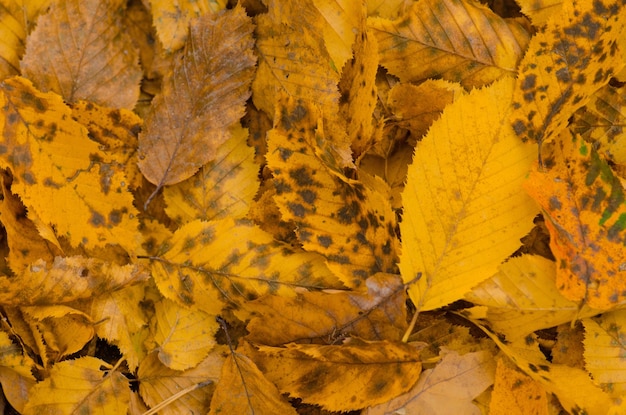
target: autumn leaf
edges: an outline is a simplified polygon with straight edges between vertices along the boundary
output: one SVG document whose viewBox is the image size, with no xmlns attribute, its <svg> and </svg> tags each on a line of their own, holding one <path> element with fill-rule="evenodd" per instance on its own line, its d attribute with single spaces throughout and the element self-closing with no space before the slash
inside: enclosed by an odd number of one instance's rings
<svg viewBox="0 0 626 415">
<path fill-rule="evenodd" d="M 545 390 L 540 383 L 526 375 L 514 367 L 510 361 L 500 358 L 497 362 L 497 366 L 495 376 L 495 382 L 489 409 L 491 414 L 502 414 L 521 415 L 525 414 L 544 415 L 549 415 L 549 410 L 548 397 Z"/>
<path fill-rule="evenodd" d="M 121 1 L 117 1 L 113 4 L 106 4 L 100 0 L 69 0 L 60 2 L 51 2 L 50 10 L 39 18 L 36 27 L 26 40 L 26 51 L 20 65 L 21 72 L 44 92 L 53 91 L 61 95 L 68 102 L 73 103 L 80 99 L 89 100 L 105 106 L 132 109 L 136 104 L 139 94 L 139 84 L 141 76 L 137 53 L 129 37 L 119 24 L 120 12 L 123 6 Z"/>
<path fill-rule="evenodd" d="M 369 23 L 379 44 L 380 63 L 403 82 L 418 82 L 430 78 L 440 78 L 460 82 L 467 88 L 485 85 L 505 75 L 514 75 L 517 64 L 526 47 L 529 37 L 521 25 L 513 21 L 505 21 L 479 2 L 460 0 L 427 0 L 414 3 L 396 19 L 370 18 Z"/>
<path fill-rule="evenodd" d="M 207 222 L 195 220 L 179 228 L 167 244 L 162 256 L 152 257 L 151 268 L 153 277 L 163 296 L 185 306 L 192 306 L 215 316 L 228 304 L 237 304 L 271 292 L 289 296 L 296 287 L 309 288 L 339 288 L 336 278 L 326 267 L 321 257 L 313 253 L 297 252 L 273 240 L 272 236 L 245 220 L 235 221 L 231 218 L 218 221 Z"/>
<path fill-rule="evenodd" d="M 567 125 L 568 120 L 572 113 L 587 103 L 590 96 L 597 90 L 607 84 L 611 76 L 622 68 L 624 63 L 616 43 L 626 21 L 624 7 L 611 2 L 607 4 L 601 1 L 586 0 L 577 2 L 563 2 L 563 6 L 533 38 L 523 59 L 520 63 L 513 101 L 513 110 L 510 116 L 515 132 L 524 139 L 532 140 L 540 145 L 554 139 Z"/>
<path fill-rule="evenodd" d="M 332 146 L 326 146 L 320 111 L 315 105 L 306 102 L 287 99 L 281 106 L 276 118 L 274 128 L 268 134 L 268 166 L 273 170 L 276 193 L 274 198 L 280 209 L 283 219 L 292 221 L 297 225 L 296 233 L 305 250 L 317 252 L 325 256 L 331 267 L 347 287 L 359 287 L 367 277 L 377 272 L 394 272 L 397 249 L 395 233 L 396 220 L 388 202 L 383 195 L 368 188 L 361 183 L 345 176 Z"/>
<path fill-rule="evenodd" d="M 123 413 L 127 412 L 130 392 L 127 379 L 119 372 L 102 360 L 88 356 L 73 360 L 69 360 L 57 363 L 51 370 L 50 377 L 32 387 L 29 401 L 25 406 L 24 415 L 47 413 L 70 413 L 91 412 L 95 407 L 106 413 Z"/>
<path fill-rule="evenodd" d="M 519 0 L 518 3 L 520 6 L 522 13 L 530 18 L 534 26 L 539 27 L 543 25 L 552 17 L 559 14 L 564 0 Z"/>
<path fill-rule="evenodd" d="M 384 402 L 409 390 L 418 379 L 422 367 L 417 347 L 403 343 L 384 341 L 371 342 L 350 338 L 345 344 L 326 346 L 298 344 L 291 343 L 283 347 L 258 346 L 258 352 L 254 353 L 249 345 L 247 354 L 252 356 L 253 360 L 269 380 L 276 384 L 281 392 L 300 398 L 304 402 L 317 404 L 330 411 L 346 411 L 358 409 Z M 392 377 L 387 375 L 394 372 Z"/>
<path fill-rule="evenodd" d="M 139 136 L 139 168 L 146 178 L 158 188 L 180 182 L 190 177 L 204 164 L 214 159 L 218 147 L 230 137 L 230 128 L 244 115 L 244 105 L 249 95 L 256 59 L 251 51 L 255 42 L 252 38 L 253 24 L 241 6 L 223 13 L 206 15 L 194 22 L 190 29 L 190 35 L 181 59 L 175 61 L 175 65 L 163 82 L 163 92 L 152 101 L 152 109 L 145 121 L 145 128 Z"/>
<path fill-rule="evenodd" d="M 36 363 L 26 354 L 24 354 L 21 347 L 13 343 L 6 332 L 2 331 L 0 334 L 0 382 L 6 400 L 15 408 L 21 412 L 23 412 L 24 405 L 28 402 L 30 389 L 34 385 L 36 380 L 32 373 L 32 369 Z"/>
<path fill-rule="evenodd" d="M 509 126 L 507 117 L 514 81 L 507 77 L 488 87 L 473 91 L 468 95 L 458 98 L 433 125 L 416 149 L 413 162 L 409 167 L 407 182 L 402 196 L 404 207 L 403 220 L 400 225 L 403 247 L 399 265 L 404 282 L 419 278 L 409 289 L 410 296 L 418 310 L 432 310 L 461 298 L 474 286 L 495 273 L 500 262 L 519 247 L 519 239 L 529 231 L 537 209 L 534 201 L 522 193 L 521 185 L 536 153 L 532 147 L 522 143 Z"/>
<path fill-rule="evenodd" d="M 491 354 L 485 351 L 470 353 L 461 356 L 455 351 L 443 351 L 441 360 L 434 369 L 425 370 L 420 377 L 419 381 L 405 394 L 383 404 L 371 407 L 365 411 L 363 415 L 380 415 L 403 411 L 417 415 L 425 414 L 442 415 L 453 413 L 479 415 L 480 411 L 471 401 L 493 383 L 494 375 L 494 364 Z"/>
<path fill-rule="evenodd" d="M 625 240 L 626 214 L 626 204 L 623 187 L 607 163 L 601 159 L 595 149 L 579 137 L 566 133 L 557 138 L 552 152 L 546 159 L 551 168 L 540 171 L 536 165 L 524 187 L 541 205 L 548 219 L 546 223 L 551 235 L 550 247 L 557 260 L 557 286 L 563 295 L 572 301 L 583 301 L 591 307 L 604 310 L 623 300 L 626 286 L 623 280 L 626 264 Z"/>
<path fill-rule="evenodd" d="M 85 128 L 71 119 L 71 111 L 55 93 L 43 93 L 36 90 L 28 80 L 17 77 L 3 81 L 0 85 L 0 101 L 7 109 L 0 119 L 3 136 L 1 143 L 0 166 L 11 170 L 13 177 L 12 191 L 18 194 L 28 209 L 32 209 L 44 223 L 54 225 L 58 236 L 66 236 L 74 247 L 80 244 L 88 248 L 117 243 L 129 252 L 136 250 L 137 226 L 137 212 L 132 203 L 132 195 L 127 191 L 125 174 L 120 168 L 101 162 L 105 157 L 98 148 L 97 144 L 89 139 Z"/>
</svg>

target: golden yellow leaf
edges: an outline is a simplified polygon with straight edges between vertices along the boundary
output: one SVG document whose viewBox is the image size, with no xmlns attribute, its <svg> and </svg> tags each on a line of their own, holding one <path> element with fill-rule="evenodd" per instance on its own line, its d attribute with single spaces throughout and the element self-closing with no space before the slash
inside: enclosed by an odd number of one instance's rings
<svg viewBox="0 0 626 415">
<path fill-rule="evenodd" d="M 137 211 L 132 204 L 133 198 L 126 185 L 127 180 L 122 168 L 102 162 L 104 158 L 96 143 L 88 138 L 86 129 L 71 118 L 71 111 L 55 93 L 42 93 L 35 89 L 30 82 L 22 78 L 16 77 L 2 81 L 0 85 L 0 105 L 8 109 L 0 115 L 0 128 L 3 134 L 0 144 L 0 165 L 13 173 L 12 191 L 20 196 L 26 207 L 31 210 L 46 224 L 54 225 L 58 236 L 66 236 L 74 247 L 80 244 L 86 248 L 91 248 L 116 243 L 131 253 L 136 249 L 138 234 Z"/>
<path fill-rule="evenodd" d="M 22 414 L 25 405 L 29 398 L 30 390 L 35 383 L 35 378 L 32 373 L 35 363 L 27 354 L 24 354 L 22 348 L 12 342 L 7 333 L 0 331 L 0 382 L 6 400 Z"/>
<path fill-rule="evenodd" d="M 235 124 L 230 138 L 218 148 L 214 159 L 201 167 L 199 172 L 185 181 L 165 188 L 163 194 L 167 205 L 166 212 L 170 218 L 180 225 L 184 224 L 196 219 L 206 220 L 221 219 L 226 217 L 239 218 L 244 217 L 247 213 L 259 187 L 258 173 L 260 166 L 254 162 L 254 149 L 247 145 L 248 130 Z"/>
<path fill-rule="evenodd" d="M 585 367 L 597 383 L 602 385 L 606 390 L 610 391 L 612 396 L 617 397 L 623 396 L 626 392 L 626 364 L 623 357 L 626 351 L 626 310 L 619 310 L 606 313 L 594 319 L 583 319 L 582 322 L 585 330 L 584 345 L 584 351 Z"/>
<path fill-rule="evenodd" d="M 350 337 L 343 345 L 289 344 L 283 347 L 258 346 L 258 351 L 254 351 L 252 346 L 248 346 L 248 352 L 263 374 L 284 393 L 288 393 L 291 397 L 301 398 L 302 402 L 315 404 L 331 411 L 349 411 L 363 408 L 385 402 L 408 391 L 420 377 L 422 366 L 418 348 L 405 343 L 385 341 L 365 341 Z"/>
<path fill-rule="evenodd" d="M 342 292 L 311 292 L 299 293 L 292 298 L 271 295 L 267 295 L 244 305 L 245 314 L 243 319 L 249 319 L 247 340 L 253 343 L 276 346 L 292 342 L 301 342 L 316 338 L 327 343 L 336 343 L 346 336 L 358 337 L 365 340 L 383 340 L 400 341 L 407 328 L 406 315 L 406 296 L 403 285 L 396 275 L 379 273 L 369 278 L 366 282 L 368 293 Z"/>
<path fill-rule="evenodd" d="M 239 6 L 223 13 L 206 15 L 194 21 L 190 29 L 190 35 L 181 59 L 176 61 L 172 70 L 163 81 L 163 91 L 152 101 L 152 108 L 145 121 L 145 128 L 139 136 L 139 168 L 146 178 L 158 188 L 179 182 L 190 177 L 204 164 L 215 158 L 217 148 L 231 136 L 230 127 L 244 115 L 245 103 L 249 96 L 256 58 L 252 51 L 254 41 L 252 37 L 253 25 L 243 8 Z"/>
<path fill-rule="evenodd" d="M 32 388 L 29 401 L 24 408 L 24 415 L 93 413 L 96 408 L 101 414 L 123 414 L 127 412 L 130 393 L 128 381 L 123 375 L 116 370 L 112 370 L 111 366 L 102 360 L 88 356 L 75 359 L 59 362 L 50 370 L 49 377 L 38 383 Z"/>
<path fill-rule="evenodd" d="M 513 79 L 507 78 L 461 97 L 445 110 L 441 118 L 433 124 L 427 135 L 417 146 L 412 164 L 409 168 L 406 186 L 402 196 L 404 207 L 403 219 L 400 225 L 403 246 L 399 269 L 405 282 L 421 277 L 408 291 L 418 311 L 435 309 L 461 298 L 473 287 L 495 273 L 500 262 L 520 246 L 519 240 L 530 230 L 537 208 L 535 202 L 523 192 L 522 183 L 536 154 L 534 147 L 522 143 L 514 134 L 508 122 L 508 109 L 513 88 Z"/>
<path fill-rule="evenodd" d="M 122 353 L 129 368 L 134 371 L 147 353 L 144 341 L 148 335 L 148 319 L 140 304 L 144 299 L 144 284 L 128 284 L 120 288 L 109 290 L 94 299 L 88 307 L 88 313 L 96 323 L 95 328 L 98 338 L 104 339 L 118 347 Z"/>
<path fill-rule="evenodd" d="M 608 85 L 595 92 L 590 98 L 586 106 L 577 111 L 572 118 L 572 130 L 579 134 L 587 141 L 592 142 L 597 151 L 607 159 L 622 165 L 626 165 L 626 136 L 623 130 L 623 126 L 626 122 L 626 95 L 622 89 L 617 89 Z"/>
<path fill-rule="evenodd" d="M 79 100 L 72 107 L 72 117 L 88 129 L 90 139 L 98 143 L 100 149 L 104 154 L 107 163 L 116 163 L 122 166 L 128 180 L 127 187 L 134 188 L 141 186 L 141 174 L 137 166 L 137 137 L 141 129 L 143 121 L 131 110 L 107 108 L 87 101 Z"/>
<path fill-rule="evenodd" d="M 79 256 L 71 257 L 55 257 L 54 262 L 48 263 L 42 259 L 33 263 L 26 269 L 14 277 L 0 276 L 0 303 L 4 305 L 24 306 L 29 305 L 57 305 L 104 294 L 124 286 L 129 283 L 145 281 L 148 277 L 146 271 L 138 264 L 121 266 L 113 264 L 94 258 L 86 258 Z"/>
<path fill-rule="evenodd" d="M 563 0 L 517 0 L 517 2 L 520 6 L 521 12 L 530 18 L 534 26 L 539 27 L 543 25 L 552 17 L 560 12 Z"/>
<path fill-rule="evenodd" d="M 207 15 L 214 15 L 225 8 L 228 2 L 224 0 L 201 1 L 187 0 L 151 0 L 150 2 L 153 19 L 157 34 L 164 48 L 168 52 L 172 52 L 181 48 L 184 44 L 188 34 L 188 30 L 194 19 Z"/>
<path fill-rule="evenodd" d="M 216 344 L 214 335 L 219 327 L 215 317 L 199 310 L 192 310 L 185 308 L 170 300 L 165 299 L 155 304 L 156 331 L 154 337 L 158 345 L 158 356 L 160 361 L 173 370 L 185 370 L 196 366 L 206 357 Z"/>
<path fill-rule="evenodd" d="M 497 362 L 494 387 L 488 412 L 492 415 L 549 415 L 548 398 L 545 390 L 539 383 L 515 368 L 508 359 L 499 358 Z"/>
<path fill-rule="evenodd" d="M 389 401 L 367 409 L 363 415 L 381 415 L 393 413 L 401 410 L 408 414 L 417 415 L 437 415 L 456 414 L 479 415 L 480 411 L 471 401 L 493 383 L 494 379 L 495 363 L 491 354 L 487 351 L 482 351 L 460 355 L 454 351 L 443 351 L 441 360 L 434 369 L 425 370 L 421 375 L 418 381 L 408 392 Z"/>
<path fill-rule="evenodd" d="M 36 18 L 49 7 L 51 0 L 4 0 L 0 6 L 0 80 L 20 73 L 19 62 L 24 52 L 25 38 L 34 25 Z"/>
<path fill-rule="evenodd" d="M 538 330 L 545 329 L 574 321 L 580 318 L 596 315 L 600 312 L 585 306 L 581 308 L 579 304 L 564 297 L 556 287 L 557 266 L 554 262 L 538 256 L 526 256 L 512 258 L 500 266 L 499 271 L 493 276 L 472 289 L 470 293 L 466 294 L 465 299 L 475 304 L 489 307 L 486 318 L 492 329 L 506 335 L 508 339 L 522 338 Z"/>
<path fill-rule="evenodd" d="M 268 293 L 292 295 L 296 287 L 313 289 L 337 288 L 341 286 L 325 265 L 322 257 L 313 253 L 297 252 L 288 246 L 274 241 L 270 235 L 248 221 L 229 218 L 219 221 L 204 222 L 199 220 L 192 221 L 177 230 L 162 254 L 151 258 L 152 275 L 163 296 L 185 306 L 192 306 L 216 316 L 226 304 L 239 304 Z"/>
<path fill-rule="evenodd" d="M 149 354 L 140 364 L 137 374 L 139 385 L 139 392 L 143 400 L 149 407 L 154 407 L 169 399 L 178 392 L 199 386 L 186 394 L 174 400 L 171 404 L 167 405 L 162 413 L 181 415 L 193 414 L 206 414 L 209 410 L 214 385 L 219 380 L 224 360 L 223 353 L 227 350 L 225 346 L 221 346 L 221 352 L 212 353 L 208 356 L 194 368 L 184 371 L 173 370 L 162 364 L 155 353 Z"/>
<path fill-rule="evenodd" d="M 577 109 L 585 105 L 591 95 L 607 83 L 612 75 L 624 66 L 623 59 L 616 46 L 617 38 L 622 34 L 626 20 L 626 8 L 613 2 L 585 0 L 574 2 L 563 2 L 563 7 L 533 36 L 526 53 L 519 66 L 513 101 L 513 110 L 510 116 L 515 132 L 524 140 L 529 139 L 540 144 L 550 142 L 567 126 L 568 120 Z"/>
<path fill-rule="evenodd" d="M 6 234 L 9 251 L 7 259 L 9 265 L 12 271 L 17 274 L 21 273 L 28 265 L 39 260 L 50 262 L 54 261 L 54 256 L 63 253 L 55 246 L 41 237 L 34 223 L 28 219 L 26 209 L 18 197 L 10 192 L 9 185 L 11 178 L 4 170 L 0 175 L 0 190 L 2 194 L 2 199 L 0 202 L 0 219 Z M 0 286 L 4 285 L 0 281 Z"/>
<path fill-rule="evenodd" d="M 623 247 L 626 242 L 626 200 L 624 189 L 608 164 L 600 158 L 593 146 L 566 131 L 555 140 L 553 151 L 546 158 L 547 167 L 542 169 L 535 165 L 524 185 L 530 195 L 534 197 L 544 210 L 547 228 L 550 232 L 550 246 L 558 264 L 556 282 L 557 286 L 563 295 L 573 301 L 583 301 L 591 307 L 602 310 L 609 309 L 626 298 L 626 252 Z"/>
<path fill-rule="evenodd" d="M 396 17 L 399 14 L 407 7 L 412 3 L 410 0 L 369 0 L 367 3 L 367 12 L 368 16 L 375 16 L 387 18 L 391 19 Z"/>
<path fill-rule="evenodd" d="M 139 83 L 142 75 L 138 60 L 138 54 L 129 37 L 120 23 L 120 14 L 123 2 L 118 0 L 113 4 L 105 4 L 100 0 L 67 0 L 52 3 L 49 11 L 38 19 L 36 27 L 26 40 L 26 51 L 20 66 L 23 75 L 31 80 L 43 92 L 53 91 L 63 96 L 66 101 L 72 103 L 80 99 L 89 100 L 108 107 L 133 109 L 139 96 Z"/>
<path fill-rule="evenodd" d="M 397 257 L 396 217 L 385 196 L 368 188 L 358 181 L 347 178 L 338 161 L 339 157 L 326 144 L 320 111 L 314 104 L 289 98 L 280 107 L 274 128 L 268 134 L 268 165 L 273 171 L 276 194 L 274 198 L 279 207 L 284 220 L 293 221 L 297 227 L 296 232 L 305 250 L 317 252 L 325 256 L 331 268 L 348 287 L 361 287 L 366 278 L 378 272 L 395 272 Z"/>
<path fill-rule="evenodd" d="M 296 415 L 297 413 L 284 399 L 274 384 L 268 381 L 250 358 L 242 354 L 232 353 L 225 360 L 220 379 L 211 402 L 211 410 L 208 415 L 228 414 L 275 415 L 275 414 Z"/>
<path fill-rule="evenodd" d="M 478 324 L 483 330 L 518 367 L 531 378 L 540 383 L 547 392 L 552 393 L 557 397 L 565 410 L 571 413 L 583 413 L 591 415 L 606 415 L 611 404 L 611 399 L 607 394 L 594 384 L 588 373 L 580 369 L 559 364 L 554 364 L 548 361 L 540 350 L 533 335 L 523 339 L 505 343 L 500 340 L 498 336 Z"/>
<path fill-rule="evenodd" d="M 369 24 L 375 33 L 379 45 L 380 63 L 403 82 L 416 82 L 435 77 L 460 82 L 467 88 L 485 85 L 505 75 L 513 75 L 529 39 L 528 33 L 516 22 L 502 19 L 485 6 L 471 0 L 424 0 L 415 3 L 395 20 L 379 18 L 371 18 Z"/>
</svg>

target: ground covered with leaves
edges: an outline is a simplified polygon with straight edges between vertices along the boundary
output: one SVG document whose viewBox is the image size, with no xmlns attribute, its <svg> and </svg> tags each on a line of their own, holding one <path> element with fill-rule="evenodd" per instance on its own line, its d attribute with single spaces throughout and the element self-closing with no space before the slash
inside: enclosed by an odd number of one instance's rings
<svg viewBox="0 0 626 415">
<path fill-rule="evenodd" d="M 597 414 L 626 413 L 626 135 L 625 8 L 621 0 L 491 2 L 491 8 L 471 0 L 302 0 L 193 1 L 1 0 L 0 5 L 0 222 L 2 226 L 0 249 L 0 405 L 6 413 L 253 414 Z"/>
</svg>

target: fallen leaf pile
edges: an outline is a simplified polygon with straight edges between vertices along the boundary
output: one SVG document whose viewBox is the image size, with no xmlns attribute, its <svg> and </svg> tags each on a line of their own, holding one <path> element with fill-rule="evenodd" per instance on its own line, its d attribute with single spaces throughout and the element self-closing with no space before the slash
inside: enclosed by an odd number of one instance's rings
<svg viewBox="0 0 626 415">
<path fill-rule="evenodd" d="M 622 0 L 492 2 L 492 8 L 472 0 L 302 0 L 189 1 L 1 0 L 0 5 L 0 305 L 0 408 L 7 414 L 334 414 L 620 414 L 626 412 L 626 102 L 626 6 Z"/>
</svg>

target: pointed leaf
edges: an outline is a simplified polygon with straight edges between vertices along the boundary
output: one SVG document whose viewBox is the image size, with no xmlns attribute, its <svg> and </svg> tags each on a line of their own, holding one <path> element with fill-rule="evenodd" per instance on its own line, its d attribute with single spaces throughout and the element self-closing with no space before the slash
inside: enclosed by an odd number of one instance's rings
<svg viewBox="0 0 626 415">
<path fill-rule="evenodd" d="M 519 247 L 519 241 L 530 229 L 537 209 L 533 200 L 523 193 L 521 185 L 536 154 L 534 147 L 521 143 L 508 124 L 507 113 L 513 86 L 509 77 L 486 88 L 476 90 L 456 100 L 433 125 L 416 149 L 413 162 L 409 168 L 407 182 L 403 195 L 404 213 L 400 226 L 403 242 L 400 269 L 405 283 L 419 276 L 419 280 L 409 288 L 409 293 L 418 310 L 432 310 L 459 299 L 474 286 L 495 273 L 500 262 Z"/>
<path fill-rule="evenodd" d="M 72 103 L 80 99 L 92 101 L 104 106 L 133 109 L 139 96 L 139 83 L 142 75 L 138 60 L 138 54 L 133 46 L 130 37 L 121 26 L 119 12 L 122 2 L 117 0 L 115 4 L 108 4 L 100 0 L 69 0 L 60 2 L 53 2 L 49 12 L 38 19 L 36 27 L 27 39 L 26 52 L 21 63 L 21 70 L 42 92 L 53 91 L 63 96 L 66 101 Z"/>
<path fill-rule="evenodd" d="M 322 27 L 323 34 L 326 46 L 333 64 L 336 68 L 341 69 L 348 60 L 352 58 L 352 46 L 355 39 L 361 17 L 365 16 L 364 4 L 359 0 L 312 0 L 315 7 L 322 16 L 324 23 Z"/>
<path fill-rule="evenodd" d="M 44 380 L 33 387 L 30 399 L 24 410 L 25 415 L 33 415 L 45 413 L 61 413 L 65 414 L 84 413 L 92 413 L 95 408 L 101 413 L 126 413 L 128 407 L 130 392 L 127 379 L 117 371 L 111 371 L 111 366 L 102 360 L 87 356 L 73 360 L 69 360 L 57 363 L 50 371 L 50 377 Z"/>
<path fill-rule="evenodd" d="M 196 219 L 206 220 L 221 219 L 226 217 L 240 218 L 246 215 L 259 187 L 258 173 L 260 166 L 254 162 L 254 149 L 245 144 L 249 133 L 246 129 L 236 126 L 231 137 L 217 149 L 216 158 L 200 168 L 199 172 L 190 178 L 182 182 L 165 188 L 163 194 L 167 205 L 166 209 L 167 215 L 180 225 L 184 224 Z"/>
<path fill-rule="evenodd" d="M 626 311 L 620 310 L 606 313 L 596 319 L 586 319 L 582 320 L 585 329 L 584 348 L 585 367 L 596 382 L 602 384 L 615 393 L 626 393 L 626 364 L 624 357 L 626 350 Z"/>
<path fill-rule="evenodd" d="M 543 208 L 547 219 L 546 224 L 551 235 L 550 246 L 558 264 L 556 284 L 563 295 L 573 301 L 585 301 L 590 307 L 605 310 L 626 299 L 626 252 L 624 248 L 626 241 L 626 199 L 624 190 L 619 180 L 605 161 L 601 159 L 595 149 L 580 138 L 567 132 L 556 139 L 553 151 L 548 158 L 551 168 L 540 171 L 538 165 L 534 168 L 524 186 Z"/>
<path fill-rule="evenodd" d="M 24 406 L 28 401 L 31 387 L 35 384 L 35 378 L 32 373 L 35 363 L 27 354 L 24 354 L 22 348 L 12 342 L 7 333 L 0 331 L 0 382 L 2 389 L 7 401 L 22 414 Z"/>
<path fill-rule="evenodd" d="M 407 11 L 395 20 L 372 18 L 369 23 L 375 34 L 378 41 L 380 54 L 380 63 L 404 82 L 416 82 L 435 77 L 460 82 L 467 88 L 485 85 L 505 75 L 514 75 L 519 60 L 528 42 L 529 36 L 521 26 L 513 21 L 506 21 L 481 4 L 470 0 L 423 0 L 413 4 Z"/>
<path fill-rule="evenodd" d="M 567 126 L 568 120 L 577 109 L 585 105 L 591 95 L 607 83 L 612 75 L 622 68 L 624 63 L 616 43 L 626 24 L 626 8 L 620 4 L 598 0 L 586 0 L 574 2 L 563 2 L 563 6 L 558 14 L 554 14 L 547 24 L 534 36 L 520 65 L 513 101 L 513 111 L 510 116 L 515 132 L 524 139 L 532 140 L 540 144 L 552 140 Z"/>
<path fill-rule="evenodd" d="M 192 176 L 202 165 L 215 158 L 217 148 L 230 137 L 229 128 L 244 115 L 244 102 L 248 99 L 256 60 L 252 52 L 254 41 L 252 37 L 253 25 L 242 7 L 237 8 L 215 15 L 205 15 L 194 22 L 181 60 L 176 60 L 173 70 L 163 81 L 163 91 L 152 101 L 152 109 L 146 119 L 146 127 L 139 137 L 139 168 L 147 179 L 159 187 L 180 182 Z"/>
</svg>

